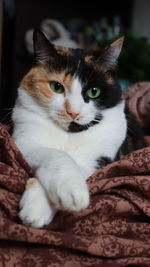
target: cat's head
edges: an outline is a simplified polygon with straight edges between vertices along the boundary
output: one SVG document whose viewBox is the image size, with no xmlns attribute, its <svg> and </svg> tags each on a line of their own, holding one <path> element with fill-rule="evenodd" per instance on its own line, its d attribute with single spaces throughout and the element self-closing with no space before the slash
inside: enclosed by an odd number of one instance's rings
<svg viewBox="0 0 150 267">
<path fill-rule="evenodd" d="M 116 75 L 116 70 L 117 60 L 121 51 L 123 41 L 123 37 L 114 42 L 108 47 L 100 51 L 90 51 L 79 49 L 72 49 L 56 46 L 50 43 L 41 31 L 35 29 L 34 36 L 34 64 L 32 68 L 22 80 L 21 87 L 25 89 L 38 104 L 40 107 L 44 109 L 49 119 L 54 121 L 57 125 L 67 131 L 73 132 L 77 132 L 85 130 L 94 125 L 101 122 L 103 118 L 103 110 L 116 106 L 121 101 L 121 92 Z"/>
</svg>

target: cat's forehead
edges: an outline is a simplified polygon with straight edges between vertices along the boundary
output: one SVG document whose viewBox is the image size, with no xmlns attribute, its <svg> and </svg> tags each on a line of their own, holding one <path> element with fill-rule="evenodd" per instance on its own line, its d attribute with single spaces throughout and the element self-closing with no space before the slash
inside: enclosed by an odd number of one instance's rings
<svg viewBox="0 0 150 267">
<path fill-rule="evenodd" d="M 82 64 L 86 63 L 88 64 L 92 63 L 97 60 L 101 56 L 102 52 L 102 50 L 100 51 L 87 50 L 78 48 L 76 49 L 60 47 L 55 46 L 55 48 L 58 54 L 64 58 L 64 60 L 69 60 L 75 63 L 76 62 L 82 62 Z"/>
<path fill-rule="evenodd" d="M 59 73 L 60 72 L 66 72 L 66 74 L 70 73 L 71 74 L 81 74 L 81 72 L 85 74 L 84 76 L 87 75 L 92 72 L 92 74 L 101 72 L 105 71 L 104 66 L 103 64 L 99 64 L 99 60 L 102 53 L 103 52 L 97 51 L 88 50 L 80 49 L 74 49 L 55 46 L 55 50 L 57 51 L 57 57 L 52 60 L 49 61 L 49 69 Z"/>
</svg>

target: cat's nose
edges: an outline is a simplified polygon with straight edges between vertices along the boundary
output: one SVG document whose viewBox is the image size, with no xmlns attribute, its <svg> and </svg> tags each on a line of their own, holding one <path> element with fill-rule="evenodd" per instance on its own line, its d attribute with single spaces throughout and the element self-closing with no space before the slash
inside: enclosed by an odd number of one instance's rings
<svg viewBox="0 0 150 267">
<path fill-rule="evenodd" d="M 72 111 L 67 111 L 67 112 L 73 119 L 78 118 L 76 117 L 80 114 Z"/>
</svg>

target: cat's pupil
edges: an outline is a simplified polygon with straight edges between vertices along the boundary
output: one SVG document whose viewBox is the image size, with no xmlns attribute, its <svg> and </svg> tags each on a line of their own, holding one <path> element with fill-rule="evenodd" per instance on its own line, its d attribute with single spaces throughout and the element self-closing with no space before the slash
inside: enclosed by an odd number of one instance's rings
<svg viewBox="0 0 150 267">
<path fill-rule="evenodd" d="M 50 87 L 54 92 L 59 93 L 63 93 L 64 92 L 64 88 L 63 85 L 58 82 L 55 81 L 51 81 L 50 83 Z"/>
<path fill-rule="evenodd" d="M 58 90 L 56 91 L 60 90 L 61 86 L 60 83 L 55 83 L 55 90 Z"/>
<path fill-rule="evenodd" d="M 92 88 L 92 94 L 95 96 L 97 93 L 97 89 L 96 88 Z"/>
</svg>

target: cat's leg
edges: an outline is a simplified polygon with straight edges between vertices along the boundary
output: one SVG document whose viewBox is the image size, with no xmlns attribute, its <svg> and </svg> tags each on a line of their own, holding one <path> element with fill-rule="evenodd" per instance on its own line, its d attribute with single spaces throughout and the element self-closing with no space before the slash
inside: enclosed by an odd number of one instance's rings
<svg viewBox="0 0 150 267">
<path fill-rule="evenodd" d="M 28 162 L 35 171 L 35 174 L 44 188 L 50 201 L 51 201 L 56 209 L 75 211 L 79 211 L 87 207 L 89 203 L 89 192 L 85 177 L 76 163 L 68 154 L 62 151 L 54 149 L 50 149 L 42 147 L 37 147 L 39 148 L 34 148 L 27 158 Z"/>
<path fill-rule="evenodd" d="M 52 220 L 55 214 L 55 209 L 51 207 L 47 198 L 46 193 L 43 188 L 42 186 L 36 178 L 30 178 L 27 182 L 25 191 L 24 192 L 21 199 L 20 204 L 20 211 L 19 216 L 24 224 L 30 226 L 37 228 L 40 228 L 50 223 Z"/>
</svg>

